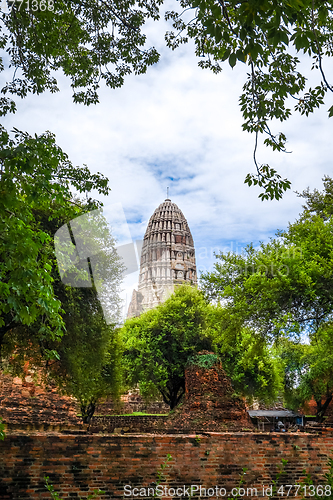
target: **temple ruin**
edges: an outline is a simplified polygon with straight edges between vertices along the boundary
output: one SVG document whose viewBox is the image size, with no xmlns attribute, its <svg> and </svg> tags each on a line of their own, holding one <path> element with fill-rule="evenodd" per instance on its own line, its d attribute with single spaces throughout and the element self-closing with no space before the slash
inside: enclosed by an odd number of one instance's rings
<svg viewBox="0 0 333 500">
<path fill-rule="evenodd" d="M 177 406 L 173 413 L 169 413 L 169 417 L 160 427 L 166 429 L 177 429 L 182 432 L 195 431 L 215 431 L 219 432 L 223 431 L 252 430 L 253 426 L 247 411 L 244 400 L 235 394 L 230 380 L 223 368 L 221 362 L 216 354 L 207 351 L 203 351 L 189 359 L 185 372 L 185 390 L 184 401 Z"/>
<path fill-rule="evenodd" d="M 195 253 L 193 239 L 186 219 L 182 212 L 177 205 L 167 198 L 154 212 L 149 221 L 145 234 L 141 254 L 138 290 L 133 290 L 132 298 L 129 307 L 127 317 L 139 316 L 143 311 L 153 308 L 165 300 L 173 291 L 175 285 L 184 283 L 197 284 Z"/>
</svg>

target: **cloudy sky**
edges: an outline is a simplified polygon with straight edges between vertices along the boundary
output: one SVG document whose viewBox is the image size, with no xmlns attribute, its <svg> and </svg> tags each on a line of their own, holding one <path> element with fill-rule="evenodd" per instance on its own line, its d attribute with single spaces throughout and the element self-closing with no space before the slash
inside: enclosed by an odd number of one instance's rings
<svg viewBox="0 0 333 500">
<path fill-rule="evenodd" d="M 213 252 L 219 249 L 239 251 L 245 244 L 267 240 L 278 229 L 286 228 L 299 214 L 302 202 L 293 191 L 301 191 L 307 187 L 321 189 L 323 175 L 332 173 L 332 151 L 333 119 L 329 120 L 326 111 L 332 102 L 309 118 L 295 116 L 286 124 L 274 123 L 272 127 L 276 132 L 283 130 L 288 138 L 288 146 L 292 154 L 273 154 L 264 146 L 260 145 L 257 157 L 260 163 L 268 163 L 292 181 L 292 188 L 281 201 L 261 202 L 258 198 L 259 190 L 244 184 L 246 173 L 255 171 L 252 159 L 254 138 L 241 130 L 242 121 L 238 101 L 246 74 L 246 66 L 240 63 L 232 70 L 227 63 L 223 72 L 218 75 L 198 68 L 192 45 L 185 46 L 174 52 L 164 46 L 165 21 L 148 27 L 149 39 L 161 53 L 161 61 L 144 75 L 127 77 L 124 87 L 116 90 L 101 88 L 99 104 L 93 107 L 72 104 L 70 86 L 64 78 L 60 78 L 61 93 L 51 95 L 31 96 L 18 103 L 17 115 L 6 117 L 3 121 L 8 130 L 14 126 L 33 134 L 49 130 L 56 134 L 57 142 L 75 165 L 87 164 L 92 172 L 100 171 L 109 178 L 112 191 L 109 197 L 103 200 L 109 220 L 115 227 L 112 205 L 121 203 L 128 226 L 128 236 L 135 240 L 143 238 L 147 223 L 154 210 L 166 197 L 166 187 L 170 186 L 170 198 L 180 207 L 188 221 L 194 238 L 198 270 L 211 270 L 214 261 Z M 128 303 L 136 278 L 134 273 L 125 284 Z"/>
</svg>

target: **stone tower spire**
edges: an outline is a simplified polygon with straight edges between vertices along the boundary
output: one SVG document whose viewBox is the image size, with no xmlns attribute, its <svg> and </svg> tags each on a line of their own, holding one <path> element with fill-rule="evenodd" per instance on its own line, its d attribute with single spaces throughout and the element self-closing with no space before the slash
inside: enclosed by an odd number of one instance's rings
<svg viewBox="0 0 333 500">
<path fill-rule="evenodd" d="M 173 292 L 174 286 L 178 284 L 187 283 L 195 285 L 197 281 L 194 242 L 187 222 L 182 212 L 168 197 L 154 212 L 149 221 L 144 238 L 141 254 L 138 291 L 134 290 L 128 312 L 128 317 L 138 316 L 142 312 L 152 308 L 165 300 L 169 294 Z"/>
</svg>

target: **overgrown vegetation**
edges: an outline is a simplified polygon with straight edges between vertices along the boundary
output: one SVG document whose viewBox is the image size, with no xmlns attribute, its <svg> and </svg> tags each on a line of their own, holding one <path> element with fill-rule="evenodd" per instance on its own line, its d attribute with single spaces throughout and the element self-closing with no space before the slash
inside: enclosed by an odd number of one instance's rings
<svg viewBox="0 0 333 500">
<path fill-rule="evenodd" d="M 1 416 L 0 418 L 0 440 L 4 440 L 6 436 L 5 431 L 5 423 L 4 425 Z"/>
<path fill-rule="evenodd" d="M 215 365 L 218 361 L 218 356 L 212 353 L 210 354 L 203 354 L 199 356 L 197 355 L 192 356 L 188 358 L 187 365 L 192 365 L 197 366 L 200 368 L 208 369 Z"/>
<path fill-rule="evenodd" d="M 202 276 L 202 285 L 208 299 L 222 300 L 221 318 L 229 331 L 234 327 L 234 335 L 223 337 L 228 342 L 220 345 L 221 350 L 226 349 L 226 360 L 245 343 L 263 361 L 267 356 L 267 347 L 271 344 L 271 361 L 277 370 L 283 370 L 285 400 L 296 409 L 313 396 L 317 405 L 317 419 L 321 422 L 333 395 L 333 359 L 331 355 L 333 308 L 332 291 L 333 281 L 333 180 L 327 175 L 324 179 L 324 190 L 311 192 L 307 190 L 300 195 L 307 200 L 297 221 L 289 225 L 288 230 L 277 233 L 277 237 L 255 249 L 250 244 L 241 255 L 230 253 L 217 255 L 215 270 Z M 246 372 L 245 366 L 239 371 L 240 381 Z M 272 386 L 279 384 L 278 376 Z M 219 334 L 215 343 L 219 344 Z"/>
<path fill-rule="evenodd" d="M 241 322 L 231 320 L 226 309 L 209 303 L 204 298 L 201 291 L 189 286 L 182 286 L 163 304 L 139 317 L 127 321 L 121 331 L 125 349 L 123 357 L 124 370 L 127 383 L 133 386 L 139 384 L 141 394 L 151 400 L 160 393 L 165 403 L 169 404 L 171 410 L 180 402 L 185 390 L 185 368 L 188 363 L 199 363 L 207 369 L 220 359 L 238 394 L 250 398 L 257 397 L 266 401 L 273 401 L 282 387 L 283 374 L 269 348 L 262 339 L 258 339 L 249 329 L 245 329 Z M 204 354 L 197 357 L 197 353 L 204 350 L 213 351 L 213 354 Z"/>
<path fill-rule="evenodd" d="M 94 187 L 99 193 L 108 194 L 107 180 L 101 174 L 91 174 L 87 168 L 74 168 L 67 157 L 55 143 L 55 138 L 49 133 L 34 138 L 17 130 L 12 138 L 1 129 L 0 140 L 2 151 L 0 155 L 0 189 L 3 194 L 0 201 L 1 220 L 0 225 L 2 243 L 0 251 L 0 355 L 4 368 L 19 376 L 23 366 L 27 361 L 44 372 L 46 378 L 57 383 L 64 393 L 75 396 L 80 402 L 85 422 L 90 420 L 98 400 L 109 394 L 118 395 L 121 378 L 119 358 L 120 350 L 115 325 L 107 325 L 96 288 L 98 275 L 96 266 L 92 286 L 88 287 L 91 276 L 85 276 L 76 258 L 77 267 L 69 267 L 70 271 L 88 282 L 82 289 L 63 284 L 59 259 L 64 254 L 64 262 L 75 257 L 76 246 L 70 242 L 70 248 L 55 248 L 54 236 L 58 229 L 99 207 L 101 203 L 91 199 L 83 202 L 73 196 L 71 188 L 81 192 L 88 192 Z M 100 238 L 103 251 L 99 254 L 100 262 L 105 261 L 103 278 L 108 282 L 108 313 L 115 323 L 118 319 L 117 308 L 122 267 L 115 251 L 114 242 L 104 218 L 100 215 L 95 222 L 99 230 L 94 232 L 96 239 Z"/>
<path fill-rule="evenodd" d="M 45 486 L 51 495 L 52 500 L 62 500 L 59 495 L 55 490 L 53 485 L 49 483 L 49 477 L 47 476 L 48 477 L 44 477 L 45 482 Z M 94 492 L 85 497 L 88 500 L 90 500 L 97 499 L 99 495 L 101 495 L 105 494 L 105 491 L 98 489 L 99 490 L 94 490 Z M 76 497 L 80 500 L 84 500 L 79 497 Z"/>
<path fill-rule="evenodd" d="M 122 337 L 124 344 L 123 363 L 127 384 L 134 386 L 139 385 L 141 395 L 150 400 L 160 395 L 165 403 L 172 409 L 179 403 L 185 391 L 185 381 L 184 374 L 185 366 L 189 357 L 198 351 L 211 348 L 211 341 L 205 334 L 205 325 L 207 304 L 199 290 L 190 286 L 186 286 L 178 288 L 173 295 L 157 308 L 143 313 L 140 317 L 127 320 L 121 330 Z"/>
</svg>

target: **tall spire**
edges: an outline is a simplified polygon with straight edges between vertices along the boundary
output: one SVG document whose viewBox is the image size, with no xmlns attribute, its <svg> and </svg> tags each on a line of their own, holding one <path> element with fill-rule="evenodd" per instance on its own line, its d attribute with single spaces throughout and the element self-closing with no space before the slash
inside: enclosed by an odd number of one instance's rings
<svg viewBox="0 0 333 500">
<path fill-rule="evenodd" d="M 138 291 L 134 290 L 131 303 L 128 312 L 128 317 L 137 316 L 143 311 L 154 307 L 165 300 L 169 294 L 173 292 L 175 285 L 185 283 L 196 285 L 197 281 L 194 242 L 186 218 L 176 204 L 167 199 L 155 210 L 149 221 L 145 235 L 141 253 L 140 268 Z"/>
</svg>

